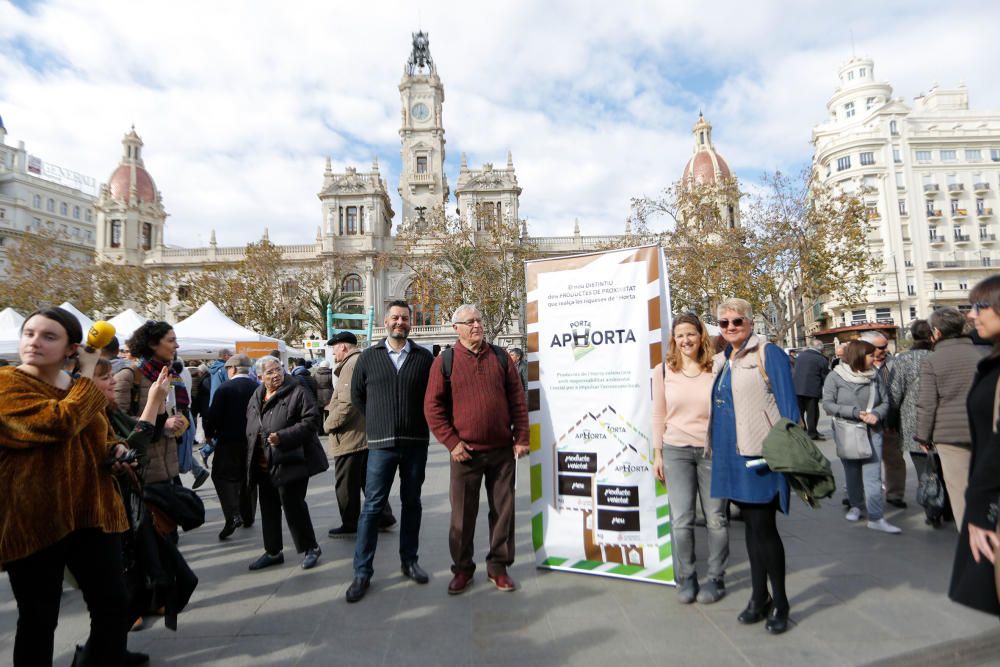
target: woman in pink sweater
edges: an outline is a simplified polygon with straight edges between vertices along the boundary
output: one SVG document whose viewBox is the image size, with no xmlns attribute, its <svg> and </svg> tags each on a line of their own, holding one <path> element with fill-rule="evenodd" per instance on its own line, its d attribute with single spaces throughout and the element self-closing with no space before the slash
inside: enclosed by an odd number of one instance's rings
<svg viewBox="0 0 1000 667">
<path fill-rule="evenodd" d="M 710 497 L 711 473 L 710 452 L 706 451 L 713 381 L 712 366 L 713 353 L 707 331 L 697 316 L 683 313 L 673 319 L 669 347 L 665 362 L 653 370 L 653 396 L 654 470 L 658 479 L 666 482 L 670 504 L 674 569 L 679 602 L 686 604 L 696 601 L 705 604 L 715 603 L 725 595 L 724 576 L 729 554 L 728 523 L 725 513 L 725 500 Z M 699 588 L 695 565 L 695 537 L 694 533 L 695 503 L 699 495 L 706 517 L 709 547 L 707 581 Z"/>
</svg>

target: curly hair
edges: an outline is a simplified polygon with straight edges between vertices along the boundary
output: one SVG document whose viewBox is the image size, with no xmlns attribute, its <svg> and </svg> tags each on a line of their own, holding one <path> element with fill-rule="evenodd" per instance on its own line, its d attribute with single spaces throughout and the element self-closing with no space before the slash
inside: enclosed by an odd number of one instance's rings
<svg viewBox="0 0 1000 667">
<path fill-rule="evenodd" d="M 164 321 L 147 321 L 133 332 L 133 333 L 126 343 L 130 352 L 134 356 L 144 358 L 149 358 L 154 355 L 153 348 L 158 345 L 163 338 L 173 329 L 172 325 Z"/>
</svg>

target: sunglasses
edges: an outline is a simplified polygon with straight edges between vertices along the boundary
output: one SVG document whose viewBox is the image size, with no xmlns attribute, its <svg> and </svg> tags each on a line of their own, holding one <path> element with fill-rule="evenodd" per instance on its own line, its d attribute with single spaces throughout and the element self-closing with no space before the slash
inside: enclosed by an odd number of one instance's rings
<svg viewBox="0 0 1000 667">
<path fill-rule="evenodd" d="M 737 328 L 742 326 L 747 321 L 746 318 L 738 317 L 731 320 L 727 319 L 722 319 L 718 320 L 718 324 L 721 329 L 728 329 L 731 325 Z"/>
</svg>

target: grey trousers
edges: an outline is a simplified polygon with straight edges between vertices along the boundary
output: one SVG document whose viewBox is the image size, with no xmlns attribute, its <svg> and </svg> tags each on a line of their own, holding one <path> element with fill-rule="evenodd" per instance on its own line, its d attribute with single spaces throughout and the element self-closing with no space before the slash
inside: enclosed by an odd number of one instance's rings
<svg viewBox="0 0 1000 667">
<path fill-rule="evenodd" d="M 711 498 L 711 460 L 704 456 L 704 449 L 700 447 L 683 447 L 663 444 L 664 473 L 668 494 L 671 515 L 672 547 L 675 580 L 680 583 L 695 575 L 695 538 L 694 523 L 697 498 L 700 497 L 706 520 L 709 548 L 707 577 L 712 578 L 723 578 L 728 564 L 729 552 L 728 521 L 725 515 L 726 499 Z"/>
</svg>

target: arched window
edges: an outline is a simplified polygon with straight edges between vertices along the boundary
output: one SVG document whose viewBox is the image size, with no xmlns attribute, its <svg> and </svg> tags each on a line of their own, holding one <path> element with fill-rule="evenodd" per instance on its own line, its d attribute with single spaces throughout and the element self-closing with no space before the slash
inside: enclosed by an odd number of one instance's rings
<svg viewBox="0 0 1000 667">
<path fill-rule="evenodd" d="M 430 300 L 419 288 L 415 280 L 410 285 L 405 292 L 405 296 L 412 309 L 413 313 L 411 320 L 411 326 L 429 326 L 439 323 L 441 312 L 440 306 L 425 303 Z"/>
<path fill-rule="evenodd" d="M 121 221 L 115 220 L 110 223 L 111 228 L 110 231 L 110 247 L 116 248 L 121 247 Z"/>
<path fill-rule="evenodd" d="M 152 249 L 152 227 L 151 223 L 142 223 L 142 236 L 141 241 L 142 249 L 147 251 Z"/>
<path fill-rule="evenodd" d="M 361 277 L 356 274 L 349 274 L 343 279 L 341 288 L 344 293 L 357 293 L 363 291 L 363 283 Z"/>
<path fill-rule="evenodd" d="M 898 130 L 897 121 L 895 120 L 891 120 L 890 123 L 890 134 L 894 136 L 898 135 Z"/>
</svg>

